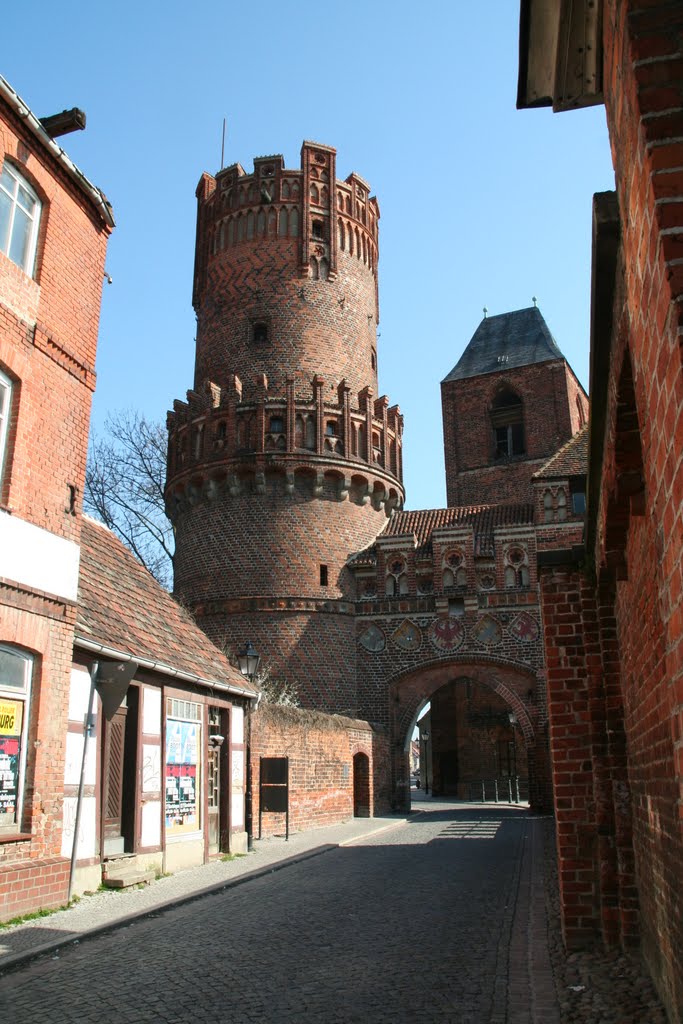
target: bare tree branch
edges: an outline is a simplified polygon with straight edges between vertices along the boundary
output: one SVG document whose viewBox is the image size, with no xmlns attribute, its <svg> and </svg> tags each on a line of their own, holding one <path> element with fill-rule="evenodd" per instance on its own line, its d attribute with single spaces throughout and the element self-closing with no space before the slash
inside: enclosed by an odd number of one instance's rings
<svg viewBox="0 0 683 1024">
<path fill-rule="evenodd" d="M 84 497 L 85 510 L 103 522 L 122 540 L 155 578 L 168 590 L 172 584 L 174 547 L 174 530 L 165 512 L 164 493 L 167 442 L 165 429 L 161 424 L 149 421 L 141 414 L 131 410 L 114 413 L 106 420 L 106 437 L 91 436 Z"/>
</svg>

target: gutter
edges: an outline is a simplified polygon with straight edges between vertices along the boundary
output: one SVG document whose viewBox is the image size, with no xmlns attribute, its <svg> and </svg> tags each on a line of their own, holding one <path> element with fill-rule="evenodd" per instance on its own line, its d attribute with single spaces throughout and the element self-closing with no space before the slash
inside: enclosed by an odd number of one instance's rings
<svg viewBox="0 0 683 1024">
<path fill-rule="evenodd" d="M 141 667 L 178 680 L 234 694 L 252 701 L 260 699 L 260 692 L 215 680 L 207 679 L 191 673 L 184 672 L 154 660 L 123 652 L 91 640 L 86 639 L 76 635 L 74 641 L 75 646 L 96 654 L 101 657 L 123 662 L 136 661 Z"/>
<path fill-rule="evenodd" d="M 105 225 L 112 230 L 115 226 L 112 208 L 103 192 L 99 189 L 84 175 L 63 150 L 46 131 L 40 121 L 5 79 L 0 74 L 0 96 L 26 125 L 41 144 L 59 163 L 81 191 L 85 193 L 95 207 Z"/>
</svg>

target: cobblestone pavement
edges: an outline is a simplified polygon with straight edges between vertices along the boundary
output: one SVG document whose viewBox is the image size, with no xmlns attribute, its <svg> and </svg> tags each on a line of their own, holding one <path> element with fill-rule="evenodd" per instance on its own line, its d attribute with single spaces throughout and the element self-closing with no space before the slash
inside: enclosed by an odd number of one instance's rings
<svg viewBox="0 0 683 1024">
<path fill-rule="evenodd" d="M 350 1024 L 354 1022 L 437 1024 L 557 1024 L 559 1017 L 545 931 L 541 821 L 519 808 L 432 805 L 428 812 L 382 833 L 368 835 L 342 847 L 182 905 L 155 911 L 115 930 L 48 954 L 7 973 L 0 980 L 0 1005 L 15 1024 L 32 1024 L 108 1020 L 123 1024 L 220 1020 L 271 1024 Z"/>
</svg>

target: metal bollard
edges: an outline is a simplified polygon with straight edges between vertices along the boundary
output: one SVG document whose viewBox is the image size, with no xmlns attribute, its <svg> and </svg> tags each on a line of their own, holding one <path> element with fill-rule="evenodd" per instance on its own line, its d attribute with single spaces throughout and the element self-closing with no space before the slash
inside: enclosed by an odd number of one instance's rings
<svg viewBox="0 0 683 1024">
<path fill-rule="evenodd" d="M 494 781 L 494 797 L 496 805 L 499 801 L 498 788 L 498 781 L 496 778 Z"/>
</svg>

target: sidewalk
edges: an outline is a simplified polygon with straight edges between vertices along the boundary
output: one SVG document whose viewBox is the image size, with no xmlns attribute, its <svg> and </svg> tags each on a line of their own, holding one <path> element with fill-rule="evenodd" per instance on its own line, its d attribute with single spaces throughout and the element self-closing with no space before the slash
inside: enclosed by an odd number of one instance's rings
<svg viewBox="0 0 683 1024">
<path fill-rule="evenodd" d="M 143 887 L 120 891 L 100 890 L 90 896 L 83 896 L 77 904 L 43 918 L 39 918 L 0 930 L 0 973 L 44 953 L 58 951 L 60 947 L 115 927 L 124 926 L 137 918 L 243 882 L 268 872 L 274 872 L 292 863 L 314 857 L 363 837 L 396 827 L 406 821 L 405 815 L 389 815 L 375 818 L 354 818 L 342 824 L 291 834 L 289 840 L 277 837 L 254 841 L 254 852 L 230 861 L 215 860 L 199 867 L 183 870 Z M 414 804 L 421 804 L 419 792 L 413 795 Z"/>
</svg>

